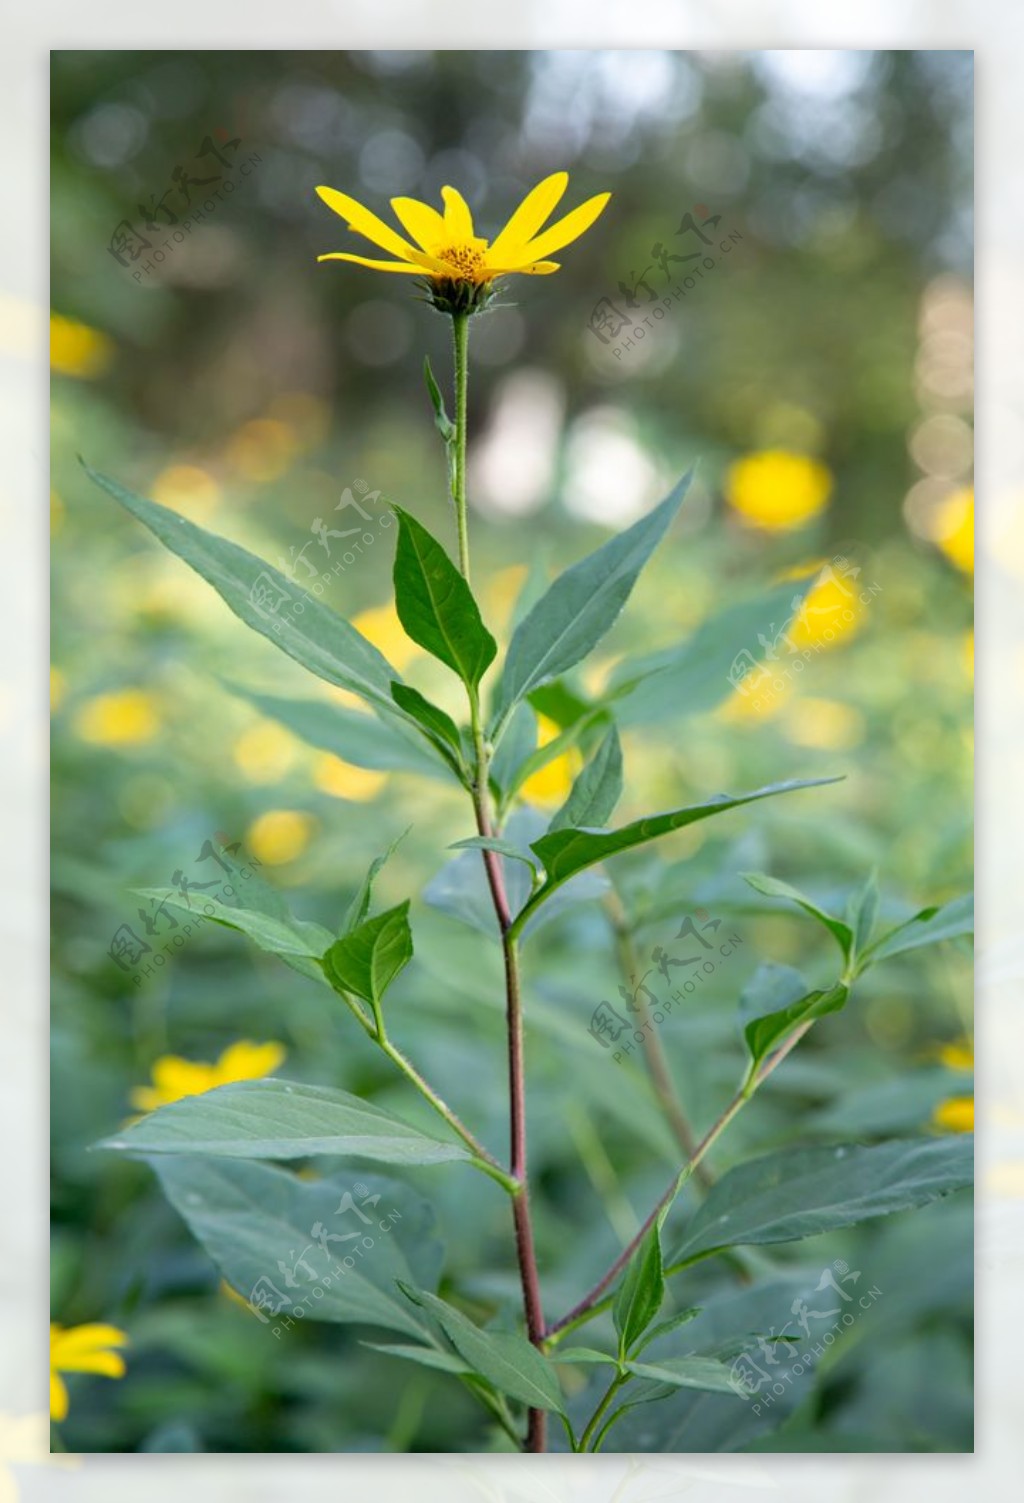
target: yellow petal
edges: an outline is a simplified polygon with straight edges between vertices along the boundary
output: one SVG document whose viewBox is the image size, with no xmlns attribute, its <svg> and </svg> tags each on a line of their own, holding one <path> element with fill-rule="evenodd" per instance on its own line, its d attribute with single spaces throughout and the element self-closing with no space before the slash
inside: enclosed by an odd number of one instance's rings
<svg viewBox="0 0 1024 1503">
<path fill-rule="evenodd" d="M 491 245 L 491 254 L 499 258 L 509 252 L 514 257 L 541 228 L 563 196 L 569 181 L 567 172 L 562 171 L 550 175 L 530 191 Z"/>
<path fill-rule="evenodd" d="M 371 259 L 359 255 L 346 253 L 327 253 L 317 256 L 318 262 L 333 260 L 341 260 L 369 267 L 376 270 L 388 272 L 404 272 L 422 275 L 425 268 L 421 265 L 416 265 L 404 262 L 390 262 Z"/>
<path fill-rule="evenodd" d="M 396 216 L 415 241 L 425 250 L 434 249 L 445 242 L 445 222 L 441 214 L 431 206 L 409 197 L 396 197 L 391 200 L 391 206 Z"/>
<path fill-rule="evenodd" d="M 318 187 L 316 191 L 323 201 L 335 212 L 347 222 L 350 229 L 402 259 L 416 258 L 414 248 L 395 231 L 369 210 L 347 195 L 328 187 Z"/>
<path fill-rule="evenodd" d="M 51 1359 L 61 1370 L 71 1370 L 67 1360 L 96 1352 L 99 1348 L 123 1346 L 128 1342 L 127 1334 L 118 1327 L 104 1323 L 89 1323 L 65 1330 L 59 1327 L 51 1328 Z"/>
<path fill-rule="evenodd" d="M 547 256 L 551 252 L 557 251 L 581 236 L 595 221 L 609 201 L 611 194 L 606 192 L 591 198 L 557 222 L 524 247 L 524 258 L 532 262 Z"/>
<path fill-rule="evenodd" d="M 66 1417 L 68 1410 L 68 1396 L 66 1387 L 59 1375 L 51 1369 L 50 1376 L 50 1415 L 53 1420 L 60 1421 Z"/>
<path fill-rule="evenodd" d="M 470 210 L 466 202 L 457 189 L 445 185 L 442 189 L 442 197 L 445 203 L 444 232 L 446 236 L 457 242 L 467 241 L 476 239 Z"/>
<path fill-rule="evenodd" d="M 560 269 L 561 264 L 553 261 L 538 261 L 520 265 L 497 267 L 491 267 L 488 259 L 488 267 L 492 276 L 511 274 L 544 275 L 552 273 Z"/>
<path fill-rule="evenodd" d="M 86 1372 L 116 1378 L 124 1376 L 126 1369 L 124 1359 L 119 1353 L 107 1350 L 101 1351 L 87 1351 L 62 1357 L 59 1365 L 62 1372 Z"/>
<path fill-rule="evenodd" d="M 270 1074 L 284 1061 L 287 1052 L 284 1046 L 276 1042 L 258 1044 L 243 1039 L 231 1045 L 223 1051 L 217 1063 L 216 1070 L 221 1083 L 250 1079 L 258 1079 Z"/>
</svg>

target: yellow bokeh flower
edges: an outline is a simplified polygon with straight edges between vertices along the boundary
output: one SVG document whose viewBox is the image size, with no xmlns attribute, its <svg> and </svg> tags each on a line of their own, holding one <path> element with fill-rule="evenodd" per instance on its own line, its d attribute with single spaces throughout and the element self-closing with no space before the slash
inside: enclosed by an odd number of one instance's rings
<svg viewBox="0 0 1024 1503">
<path fill-rule="evenodd" d="M 247 480 L 266 483 L 277 479 L 287 470 L 298 450 L 296 436 L 290 425 L 273 418 L 259 418 L 248 421 L 240 427 L 228 442 L 225 454 L 227 462 Z"/>
<path fill-rule="evenodd" d="M 283 865 L 297 858 L 308 846 L 315 824 L 314 818 L 306 813 L 292 810 L 271 810 L 258 817 L 249 828 L 245 840 L 246 848 L 262 862 L 268 865 Z"/>
<path fill-rule="evenodd" d="M 395 197 L 390 206 L 409 239 L 346 194 L 329 187 L 317 187 L 318 195 L 353 231 L 398 259 L 386 261 L 348 252 L 333 252 L 318 256 L 318 261 L 343 260 L 381 271 L 418 275 L 442 290 L 445 286 L 484 290 L 493 279 L 508 274 L 548 274 L 558 270 L 560 264 L 547 258 L 580 237 L 596 220 L 612 196 L 606 192 L 596 195 L 544 229 L 568 187 L 568 174 L 563 171 L 552 174 L 532 189 L 493 241 L 477 236 L 469 206 L 456 188 L 442 187 L 443 212 L 409 197 Z M 467 307 L 479 306 L 483 299 L 469 300 Z"/>
<path fill-rule="evenodd" d="M 955 1133 L 968 1133 L 974 1130 L 974 1097 L 965 1095 L 950 1098 L 938 1105 L 933 1113 L 932 1124 L 938 1130 Z"/>
<path fill-rule="evenodd" d="M 968 1039 L 960 1042 L 945 1044 L 939 1051 L 939 1061 L 949 1069 L 968 1072 L 974 1070 L 974 1053 L 973 1044 Z"/>
<path fill-rule="evenodd" d="M 81 322 L 52 312 L 50 318 L 50 367 L 59 373 L 88 380 L 102 373 L 109 365 L 113 352 L 113 342 L 103 333 Z"/>
<path fill-rule="evenodd" d="M 352 625 L 376 647 L 400 673 L 411 663 L 423 650 L 407 635 L 398 616 L 395 606 L 393 602 L 379 606 L 371 607 L 357 613 L 352 619 Z"/>
<path fill-rule="evenodd" d="M 974 570 L 974 490 L 968 487 L 954 492 L 939 507 L 934 523 L 934 534 L 936 543 L 958 570 L 971 575 Z"/>
<path fill-rule="evenodd" d="M 863 623 L 865 607 L 854 575 L 839 575 L 830 563 L 806 595 L 786 633 L 787 641 L 797 650 L 811 646 L 828 647 L 856 633 Z"/>
<path fill-rule="evenodd" d="M 172 1055 L 163 1056 L 156 1060 L 152 1068 L 152 1084 L 133 1088 L 130 1095 L 131 1104 L 146 1113 L 188 1096 L 203 1094 L 222 1085 L 244 1080 L 261 1079 L 273 1073 L 286 1057 L 286 1048 L 278 1042 L 254 1043 L 247 1040 L 240 1040 L 226 1048 L 214 1063 L 195 1061 Z"/>
<path fill-rule="evenodd" d="M 76 733 L 84 740 L 97 745 L 118 746 L 140 745 L 152 741 L 160 730 L 160 719 L 154 698 L 143 690 L 130 689 L 96 696 L 82 705 L 76 714 L 74 725 Z"/>
<path fill-rule="evenodd" d="M 824 750 L 849 750 L 863 741 L 865 730 L 864 717 L 858 709 L 840 701 L 815 698 L 798 698 L 792 702 L 787 712 L 786 727 L 789 739 L 797 745 Z"/>
<path fill-rule="evenodd" d="M 726 478 L 725 493 L 727 501 L 747 524 L 769 531 L 786 531 L 800 528 L 822 511 L 828 502 L 833 483 L 831 472 L 825 465 L 804 455 L 774 448 L 745 456 L 731 465 Z"/>
<path fill-rule="evenodd" d="M 208 471 L 197 465 L 182 463 L 168 466 L 157 475 L 150 488 L 150 494 L 155 501 L 197 522 L 203 522 L 220 502 L 222 494 L 220 485 Z"/>
<path fill-rule="evenodd" d="M 574 779 L 582 767 L 582 757 L 578 747 L 573 746 L 548 762 L 524 782 L 519 791 L 519 796 L 528 803 L 544 806 L 556 806 L 564 802 L 571 790 Z M 542 715 L 538 715 L 538 747 L 544 747 L 561 734 L 561 728 L 553 721 Z"/>
<path fill-rule="evenodd" d="M 125 1374 L 125 1360 L 115 1348 L 126 1345 L 128 1338 L 126 1333 L 111 1324 L 92 1323 L 66 1329 L 58 1324 L 50 1324 L 50 1413 L 52 1419 L 59 1421 L 66 1417 L 68 1410 L 68 1393 L 60 1374 L 68 1372 L 87 1372 L 117 1378 Z"/>
<path fill-rule="evenodd" d="M 331 796 L 357 802 L 371 801 L 379 792 L 387 781 L 387 773 L 359 767 L 329 753 L 323 753 L 314 762 L 313 779 L 317 788 Z"/>
<path fill-rule="evenodd" d="M 294 764 L 298 756 L 299 744 L 293 735 L 274 721 L 264 720 L 249 727 L 235 740 L 232 750 L 233 760 L 247 781 L 256 784 L 268 784 L 280 780 Z"/>
</svg>

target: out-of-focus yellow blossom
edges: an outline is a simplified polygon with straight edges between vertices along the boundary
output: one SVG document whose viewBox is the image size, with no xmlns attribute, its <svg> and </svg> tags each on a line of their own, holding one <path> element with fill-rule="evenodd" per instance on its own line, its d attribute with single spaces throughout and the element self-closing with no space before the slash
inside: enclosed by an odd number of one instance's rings
<svg viewBox="0 0 1024 1503">
<path fill-rule="evenodd" d="M 297 858 L 308 846 L 315 824 L 314 819 L 307 813 L 291 810 L 270 810 L 258 817 L 250 826 L 245 839 L 246 848 L 262 862 L 268 865 L 283 865 Z"/>
<path fill-rule="evenodd" d="M 110 364 L 114 347 L 112 341 L 102 332 L 76 320 L 50 312 L 50 367 L 59 373 L 88 380 L 102 373 Z"/>
<path fill-rule="evenodd" d="M 226 461 L 248 481 L 269 482 L 279 478 L 289 466 L 297 450 L 296 438 L 293 429 L 287 424 L 274 418 L 259 418 L 248 421 L 240 427 L 227 443 Z"/>
<path fill-rule="evenodd" d="M 514 605 L 519 596 L 528 572 L 525 565 L 512 565 L 496 572 L 484 587 L 483 604 L 486 618 L 493 628 L 501 626 L 508 619 Z"/>
<path fill-rule="evenodd" d="M 854 575 L 841 575 L 829 564 L 807 594 L 786 634 L 788 642 L 797 650 L 811 646 L 830 647 L 856 633 L 863 623 L 865 604 L 860 598 L 862 591 Z"/>
<path fill-rule="evenodd" d="M 152 1085 L 132 1088 L 130 1102 L 141 1111 L 148 1112 L 186 1097 L 201 1094 L 223 1085 L 239 1081 L 261 1079 L 273 1073 L 286 1058 L 286 1048 L 278 1042 L 255 1043 L 247 1040 L 240 1040 L 227 1047 L 214 1063 L 195 1061 L 172 1055 L 163 1056 L 156 1060 L 152 1069 Z"/>
<path fill-rule="evenodd" d="M 331 796 L 358 802 L 370 801 L 379 793 L 387 780 L 387 773 L 376 770 L 361 768 L 329 753 L 325 753 L 317 757 L 314 764 L 313 779 L 317 788 Z"/>
<path fill-rule="evenodd" d="M 935 542 L 956 568 L 967 574 L 972 574 L 974 570 L 974 490 L 968 487 L 954 492 L 939 507 L 934 524 Z"/>
<path fill-rule="evenodd" d="M 126 1345 L 128 1340 L 127 1334 L 112 1324 L 92 1323 L 66 1329 L 58 1324 L 50 1324 L 50 1417 L 57 1421 L 64 1420 L 68 1411 L 68 1393 L 60 1374 L 68 1372 L 84 1372 L 119 1378 L 125 1374 L 125 1360 L 115 1348 Z"/>
<path fill-rule="evenodd" d="M 400 673 L 422 652 L 421 648 L 407 636 L 402 626 L 393 602 L 361 611 L 352 618 L 352 625 L 376 647 Z"/>
<path fill-rule="evenodd" d="M 160 718 L 153 697 L 142 690 L 130 689 L 97 696 L 84 703 L 77 712 L 74 723 L 75 730 L 82 739 L 97 745 L 120 746 L 139 745 L 152 741 L 160 730 Z"/>
<path fill-rule="evenodd" d="M 974 1071 L 974 1052 L 973 1045 L 968 1039 L 961 1042 L 945 1044 L 939 1051 L 939 1058 L 942 1064 L 951 1070 L 966 1071 Z"/>
<path fill-rule="evenodd" d="M 787 732 L 789 739 L 797 745 L 824 750 L 847 750 L 861 743 L 865 733 L 864 717 L 858 709 L 840 701 L 815 698 L 797 698 L 790 704 L 787 715 Z"/>
<path fill-rule="evenodd" d="M 295 737 L 276 722 L 265 720 L 249 727 L 239 735 L 232 748 L 232 755 L 236 765 L 249 783 L 268 784 L 279 780 L 294 764 L 297 758 L 299 747 Z"/>
<path fill-rule="evenodd" d="M 575 778 L 582 767 L 582 757 L 578 747 L 574 746 L 555 757 L 527 779 L 520 789 L 519 796 L 529 803 L 544 806 L 557 806 L 567 798 Z M 538 715 L 538 747 L 544 747 L 561 734 L 561 728 L 546 716 Z"/>
<path fill-rule="evenodd" d="M 746 523 L 768 531 L 785 531 L 798 529 L 821 512 L 827 504 L 833 485 L 832 474 L 825 465 L 804 455 L 780 449 L 773 449 L 745 456 L 731 465 L 726 478 L 725 493 L 727 501 Z"/>
<path fill-rule="evenodd" d="M 268 406 L 266 414 L 269 418 L 283 423 L 291 430 L 296 445 L 304 450 L 315 448 L 326 438 L 330 424 L 330 408 L 323 399 L 310 393 L 300 392 L 285 392 L 275 397 Z"/>
<path fill-rule="evenodd" d="M 150 488 L 150 494 L 155 501 L 197 522 L 203 522 L 216 508 L 222 497 L 221 487 L 211 474 L 200 466 L 182 463 L 169 466 L 159 473 Z"/>
<path fill-rule="evenodd" d="M 50 705 L 51 711 L 56 711 L 65 697 L 67 686 L 66 676 L 57 666 L 50 666 Z"/>
<path fill-rule="evenodd" d="M 932 1124 L 938 1130 L 954 1133 L 968 1133 L 974 1131 L 974 1096 L 963 1095 L 950 1098 L 938 1105 L 933 1113 Z"/>
</svg>

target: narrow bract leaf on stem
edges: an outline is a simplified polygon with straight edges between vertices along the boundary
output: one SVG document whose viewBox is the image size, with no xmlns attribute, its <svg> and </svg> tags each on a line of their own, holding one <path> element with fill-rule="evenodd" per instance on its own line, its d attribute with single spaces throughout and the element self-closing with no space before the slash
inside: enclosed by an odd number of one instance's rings
<svg viewBox="0 0 1024 1503">
<path fill-rule="evenodd" d="M 475 688 L 497 653 L 497 644 L 486 628 L 467 582 L 445 550 L 417 520 L 396 506 L 399 525 L 394 571 L 394 583 L 397 615 L 409 637 L 457 673 L 466 685 Z"/>
</svg>

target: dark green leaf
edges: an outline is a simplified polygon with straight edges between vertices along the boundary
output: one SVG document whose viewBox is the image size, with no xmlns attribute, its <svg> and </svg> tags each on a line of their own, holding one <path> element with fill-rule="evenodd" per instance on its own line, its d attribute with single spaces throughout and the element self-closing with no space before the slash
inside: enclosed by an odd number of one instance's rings
<svg viewBox="0 0 1024 1503">
<path fill-rule="evenodd" d="M 421 1306 L 438 1321 L 445 1334 L 474 1371 L 486 1378 L 496 1389 L 532 1407 L 563 1411 L 563 1401 L 556 1374 L 550 1362 L 523 1336 L 514 1332 L 483 1331 L 450 1304 L 423 1290 L 412 1288 L 404 1283 L 399 1285 L 410 1301 Z"/>
<path fill-rule="evenodd" d="M 424 697 L 418 690 L 395 681 L 391 686 L 391 693 L 397 705 L 418 724 L 432 743 L 459 777 L 463 778 L 462 743 L 458 728 L 449 715 Z"/>
<path fill-rule="evenodd" d="M 456 433 L 455 425 L 448 415 L 442 394 L 434 376 L 429 358 L 425 356 L 424 363 L 424 376 L 435 415 L 435 424 L 446 444 L 450 444 L 454 440 Z"/>
<path fill-rule="evenodd" d="M 341 936 L 346 936 L 363 923 L 367 915 L 376 878 L 397 847 L 409 832 L 410 826 L 390 844 L 384 852 L 373 859 L 360 886 L 344 916 L 341 927 Z M 324 949 L 331 943 L 332 937 L 328 936 Z"/>
<path fill-rule="evenodd" d="M 625 1358 L 644 1331 L 656 1317 L 664 1298 L 665 1288 L 658 1221 L 656 1220 L 631 1258 L 620 1286 L 613 1307 L 613 1319 L 619 1338 L 620 1357 Z"/>
<path fill-rule="evenodd" d="M 567 800 L 551 819 L 549 830 L 565 828 L 600 828 L 606 824 L 621 796 L 623 783 L 623 766 L 621 746 L 617 730 L 613 727 L 605 737 L 593 758 L 575 780 Z"/>
<path fill-rule="evenodd" d="M 394 582 L 397 614 L 408 636 L 457 673 L 468 686 L 475 687 L 497 653 L 496 643 L 485 627 L 469 586 L 443 548 L 417 520 L 396 506 L 399 528 L 394 571 Z"/>
<path fill-rule="evenodd" d="M 974 905 L 973 894 L 967 894 L 943 905 L 926 908 L 891 930 L 871 947 L 862 958 L 872 964 L 932 943 L 974 935 Z"/>
<path fill-rule="evenodd" d="M 269 1079 L 234 1083 L 168 1104 L 132 1123 L 98 1146 L 145 1156 L 153 1154 L 217 1155 L 235 1158 L 288 1160 L 323 1154 L 351 1155 L 399 1164 L 427 1164 L 470 1159 L 469 1151 L 458 1141 L 440 1141 L 378 1107 L 348 1093 L 332 1088 Z"/>
<path fill-rule="evenodd" d="M 238 617 L 320 678 L 362 696 L 389 714 L 395 714 L 390 695 L 390 681 L 399 676 L 385 658 L 350 623 L 311 597 L 261 559 L 228 540 L 204 531 L 177 513 L 135 495 L 116 482 L 84 465 L 87 475 L 154 532 L 155 536 L 212 585 Z"/>
<path fill-rule="evenodd" d="M 442 1250 L 436 1238 L 432 1208 L 408 1186 L 376 1175 L 350 1174 L 308 1181 L 274 1166 L 229 1160 L 168 1157 L 151 1163 L 167 1196 L 232 1287 L 249 1302 L 251 1310 L 270 1325 L 290 1319 L 373 1325 L 429 1341 L 426 1325 L 396 1292 L 396 1280 L 414 1278 L 436 1285 Z M 353 1248 L 358 1252 L 348 1267 L 344 1261 Z"/>
<path fill-rule="evenodd" d="M 413 943 L 408 919 L 409 899 L 399 905 L 363 922 L 333 943 L 323 956 L 324 969 L 330 981 L 337 983 L 342 990 L 353 993 L 377 1008 L 390 984 L 413 957 Z"/>
<path fill-rule="evenodd" d="M 674 519 L 691 480 L 692 470 L 657 508 L 558 577 L 515 630 L 509 646 L 494 713 L 495 740 L 516 702 L 583 659 L 613 625 L 631 592 L 640 571 Z"/>
<path fill-rule="evenodd" d="M 824 910 L 799 890 L 782 881 L 762 873 L 742 873 L 744 880 L 757 891 L 766 896 L 781 898 L 793 902 L 824 925 L 837 941 L 845 960 L 849 957 L 854 935 L 849 925 Z"/>
<path fill-rule="evenodd" d="M 853 933 L 855 954 L 859 956 L 867 948 L 876 921 L 879 904 L 879 895 L 876 872 L 872 872 L 860 890 L 852 896 L 848 910 L 848 920 Z"/>
<path fill-rule="evenodd" d="M 722 1247 L 792 1241 L 921 1205 L 971 1184 L 973 1176 L 973 1139 L 969 1134 L 900 1140 L 874 1145 L 846 1145 L 785 1150 L 736 1166 L 716 1182 L 691 1220 L 672 1259 L 673 1265 L 699 1257 Z"/>
<path fill-rule="evenodd" d="M 825 991 L 813 991 L 797 1001 L 777 1011 L 754 1019 L 745 1026 L 744 1034 L 751 1056 L 751 1078 L 766 1056 L 799 1026 L 845 1007 L 849 993 L 846 985 L 838 984 Z"/>
<path fill-rule="evenodd" d="M 825 785 L 840 780 L 835 778 L 784 781 L 737 797 L 721 793 L 704 803 L 646 817 L 618 829 L 604 832 L 578 831 L 565 829 L 549 832 L 530 844 L 546 871 L 546 881 L 514 921 L 518 932 L 529 914 L 546 900 L 554 890 L 576 873 L 609 857 L 709 817 L 770 796 L 800 789 Z"/>
</svg>

